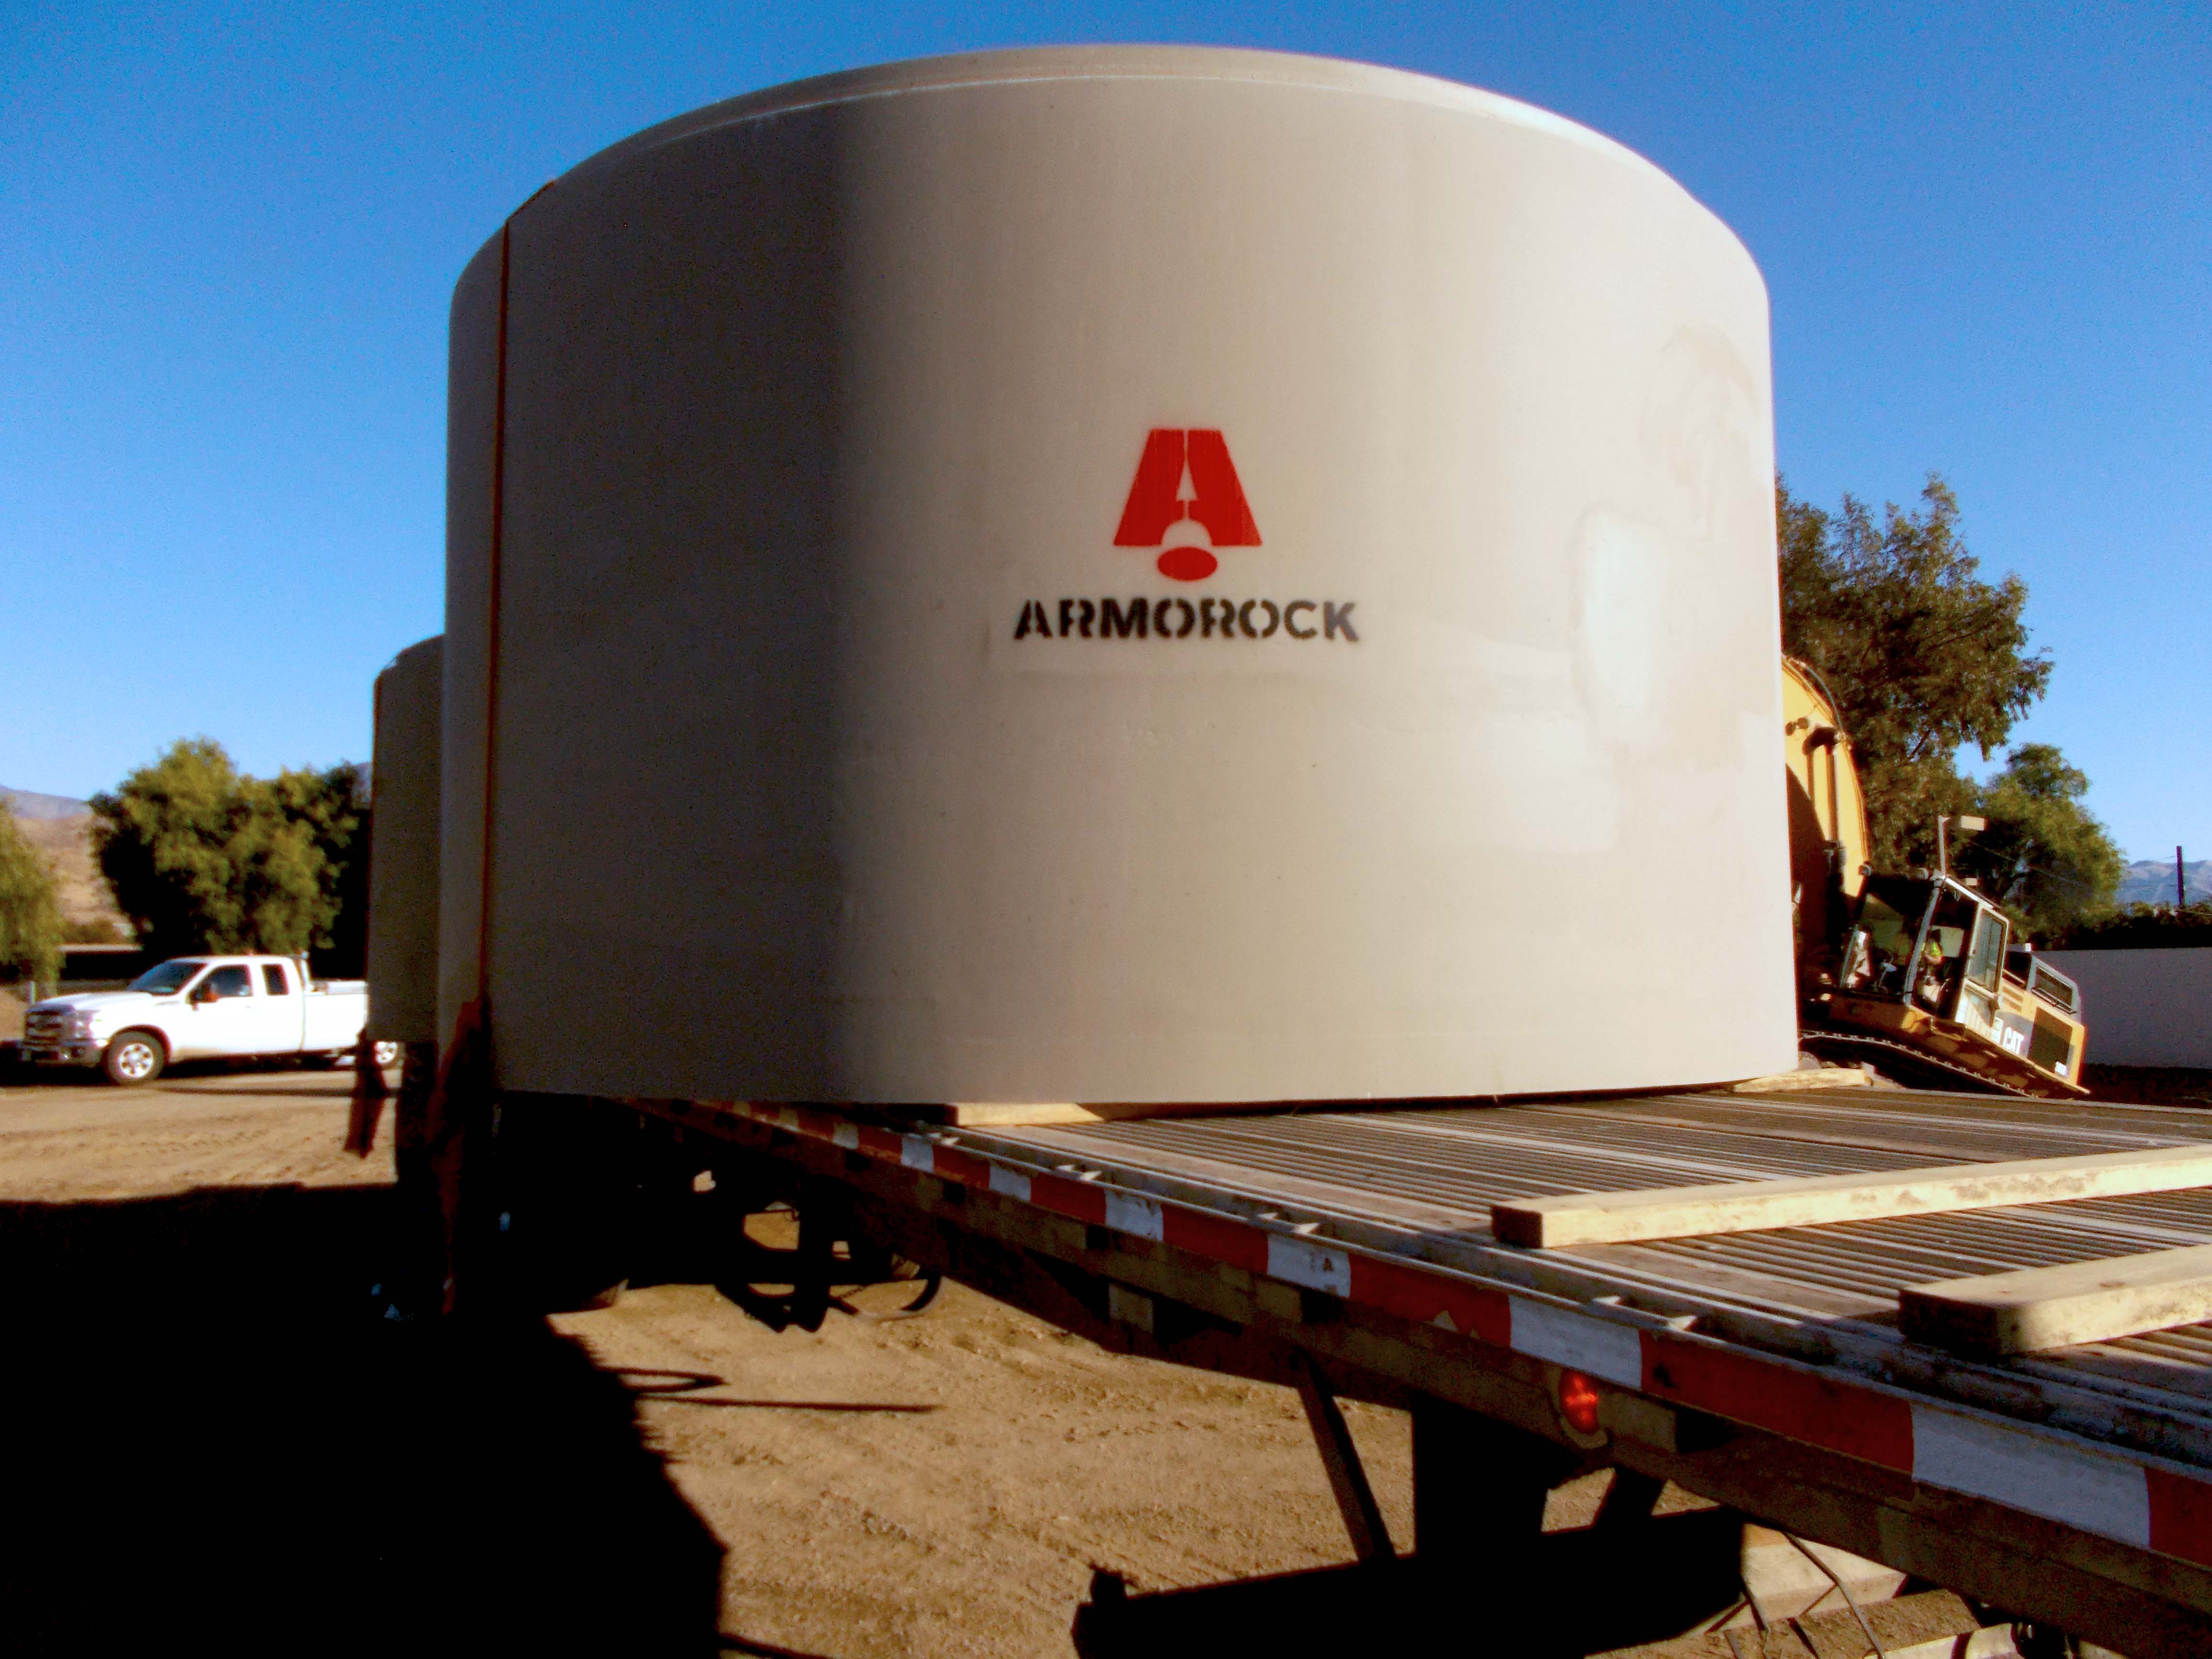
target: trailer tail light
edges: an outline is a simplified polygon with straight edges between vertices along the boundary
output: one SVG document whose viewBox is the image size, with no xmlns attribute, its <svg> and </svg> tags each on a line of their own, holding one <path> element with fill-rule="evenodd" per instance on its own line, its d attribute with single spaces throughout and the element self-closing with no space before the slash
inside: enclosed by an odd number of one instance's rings
<svg viewBox="0 0 2212 1659">
<path fill-rule="evenodd" d="M 1565 1423 L 1578 1433 L 1589 1434 L 1598 1431 L 1600 1394 L 1589 1377 L 1577 1370 L 1563 1370 L 1559 1375 L 1556 1392 L 1559 1412 Z"/>
</svg>

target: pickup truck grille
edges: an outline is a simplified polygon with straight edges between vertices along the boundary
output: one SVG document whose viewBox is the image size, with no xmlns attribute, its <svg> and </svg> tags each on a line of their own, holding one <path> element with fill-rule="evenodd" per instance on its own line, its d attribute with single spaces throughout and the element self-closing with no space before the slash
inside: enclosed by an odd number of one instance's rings
<svg viewBox="0 0 2212 1659">
<path fill-rule="evenodd" d="M 33 1012 L 26 1015 L 23 1042 L 26 1048 L 58 1046 L 63 1041 L 66 1015 L 54 1012 Z"/>
</svg>

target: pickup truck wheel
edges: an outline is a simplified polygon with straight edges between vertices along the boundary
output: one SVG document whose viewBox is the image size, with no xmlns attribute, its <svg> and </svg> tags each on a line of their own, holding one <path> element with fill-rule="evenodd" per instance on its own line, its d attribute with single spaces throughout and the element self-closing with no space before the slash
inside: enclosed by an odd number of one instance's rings
<svg viewBox="0 0 2212 1659">
<path fill-rule="evenodd" d="M 167 1060 L 166 1046 L 156 1033 L 142 1030 L 130 1030 L 118 1034 L 107 1044 L 101 1064 L 109 1081 L 123 1087 L 150 1083 L 164 1071 Z"/>
</svg>

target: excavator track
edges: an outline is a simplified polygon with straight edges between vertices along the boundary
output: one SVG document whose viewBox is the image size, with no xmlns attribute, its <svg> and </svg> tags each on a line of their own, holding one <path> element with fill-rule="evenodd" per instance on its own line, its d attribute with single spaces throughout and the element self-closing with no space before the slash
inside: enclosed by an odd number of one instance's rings
<svg viewBox="0 0 2212 1659">
<path fill-rule="evenodd" d="M 1910 1085 L 1916 1073 L 1935 1078 L 1938 1083 L 1964 1083 L 1971 1091 L 2028 1099 L 2046 1097 L 1998 1081 L 1940 1059 L 1909 1045 L 1875 1036 L 1820 1027 L 1800 1029 L 1800 1045 L 1826 1059 L 1872 1060 Z"/>
</svg>

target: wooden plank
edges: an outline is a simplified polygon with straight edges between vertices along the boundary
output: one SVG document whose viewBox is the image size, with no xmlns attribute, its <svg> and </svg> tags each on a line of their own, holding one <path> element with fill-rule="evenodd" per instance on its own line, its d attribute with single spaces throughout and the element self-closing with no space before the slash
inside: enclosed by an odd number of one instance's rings
<svg viewBox="0 0 2212 1659">
<path fill-rule="evenodd" d="M 1874 1078 L 1863 1069 L 1826 1066 L 1819 1069 L 1805 1069 L 1750 1079 L 1728 1085 L 1727 1092 L 1740 1094 L 1763 1094 L 1869 1088 L 1874 1085 Z"/>
<path fill-rule="evenodd" d="M 2113 1340 L 2212 1320 L 2212 1244 L 1938 1282 L 1904 1288 L 1899 1294 L 1900 1328 L 1914 1340 L 1981 1357 L 1999 1357 Z"/>
<path fill-rule="evenodd" d="M 1295 1106 L 1310 1106 L 1313 1103 L 1260 1102 L 1146 1103 L 952 1103 L 896 1109 L 930 1121 L 958 1127 L 1016 1127 L 1084 1124 L 1160 1117 L 1181 1117 L 1285 1110 Z"/>
<path fill-rule="evenodd" d="M 1999 1206 L 2172 1191 L 2212 1185 L 2212 1146 L 2197 1144 L 2122 1152 L 1597 1194 L 1574 1194 L 1493 1204 L 1492 1234 L 1504 1243 L 1546 1248 L 1697 1237 L 1764 1229 L 1826 1224 Z"/>
<path fill-rule="evenodd" d="M 1090 1123 L 1101 1121 L 1089 1108 L 1073 1103 L 951 1103 L 915 1109 L 914 1116 L 952 1127 L 1010 1127 Z"/>
</svg>

